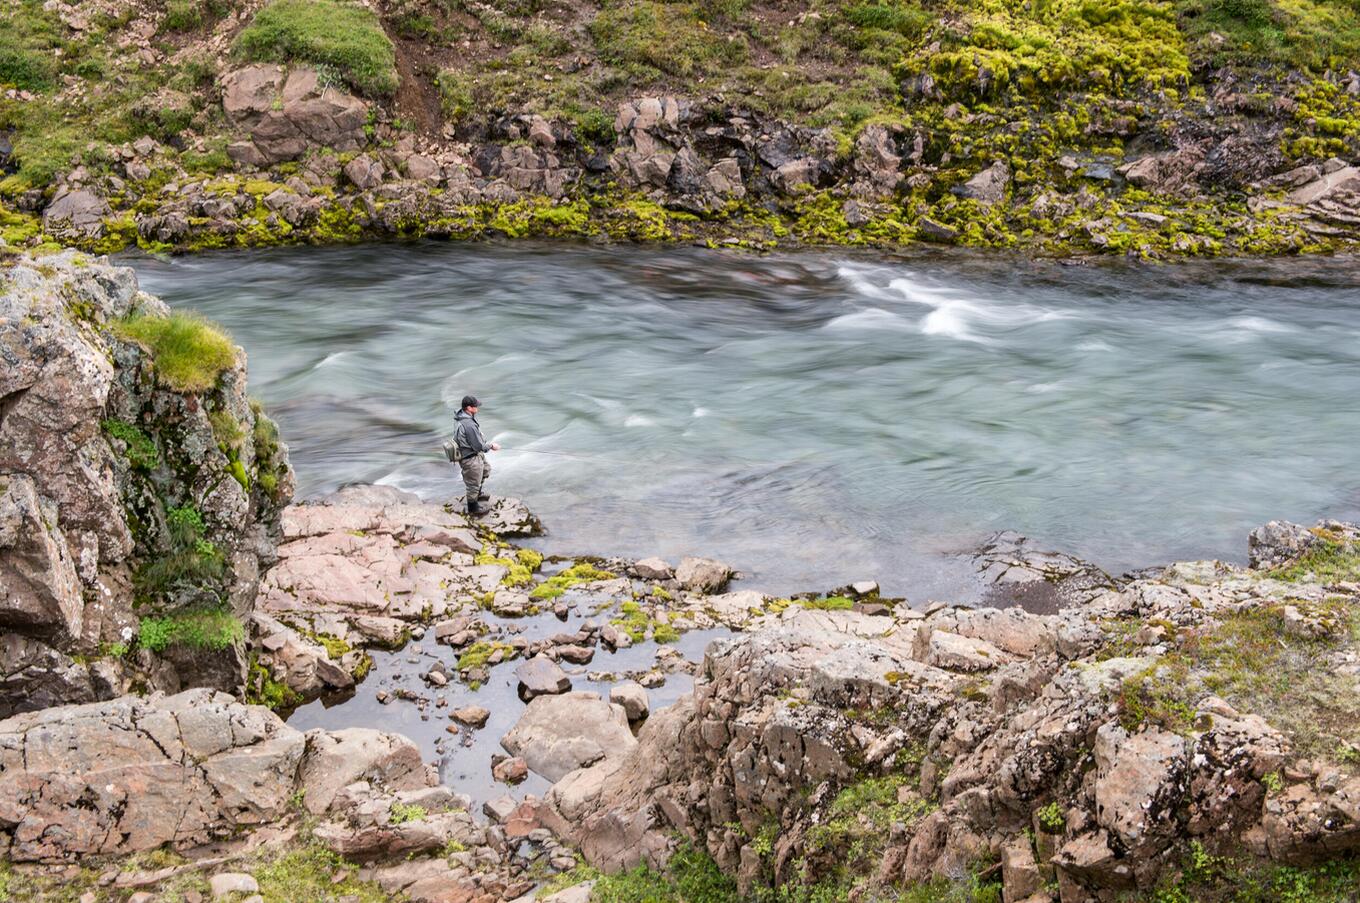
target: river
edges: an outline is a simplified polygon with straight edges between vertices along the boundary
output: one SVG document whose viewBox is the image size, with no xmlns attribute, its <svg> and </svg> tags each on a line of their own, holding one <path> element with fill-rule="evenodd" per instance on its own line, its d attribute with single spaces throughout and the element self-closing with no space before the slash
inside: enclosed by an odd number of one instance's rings
<svg viewBox="0 0 1360 903">
<path fill-rule="evenodd" d="M 762 257 L 697 249 L 514 243 L 428 243 L 216 253 L 164 260 L 131 258 L 145 289 L 223 323 L 249 353 L 250 387 L 280 422 L 305 497 L 354 481 L 382 482 L 443 500 L 462 488 L 437 449 L 465 392 L 483 398 L 482 426 L 505 449 L 492 455 L 494 491 L 522 496 L 546 522 L 552 552 L 721 557 L 748 575 L 747 585 L 774 591 L 824 589 L 868 577 L 913 600 L 971 598 L 977 591 L 961 552 L 992 531 L 1009 528 L 1117 571 L 1183 558 L 1245 559 L 1245 533 L 1265 519 L 1360 516 L 1360 262 L 1353 260 L 1067 265 L 1000 255 L 937 253 L 895 257 L 816 252 Z"/>
</svg>

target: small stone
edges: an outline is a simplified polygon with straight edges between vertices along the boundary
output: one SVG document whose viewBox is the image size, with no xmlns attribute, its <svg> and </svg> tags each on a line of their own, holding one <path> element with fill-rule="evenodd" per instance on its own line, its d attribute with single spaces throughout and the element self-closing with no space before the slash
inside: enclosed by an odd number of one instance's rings
<svg viewBox="0 0 1360 903">
<path fill-rule="evenodd" d="M 636 682 L 628 681 L 612 688 L 609 695 L 610 702 L 621 706 L 630 722 L 636 722 L 645 719 L 649 713 L 649 701 L 645 688 Z"/>
<path fill-rule="evenodd" d="M 450 715 L 452 719 L 466 726 L 480 728 L 486 724 L 490 716 L 489 710 L 481 706 L 471 705 L 454 710 Z"/>
<path fill-rule="evenodd" d="M 258 884 L 255 878 L 249 874 L 228 872 L 215 875 L 208 879 L 213 899 L 219 899 L 234 893 L 252 894 L 258 891 Z"/>
<path fill-rule="evenodd" d="M 560 646 L 556 648 L 557 655 L 562 659 L 575 664 L 587 664 L 593 659 L 595 650 L 590 647 L 580 645 L 571 644 Z"/>
<path fill-rule="evenodd" d="M 527 764 L 522 757 L 508 757 L 493 765 L 492 773 L 495 780 L 510 784 L 515 784 L 525 779 L 528 772 Z"/>
<path fill-rule="evenodd" d="M 633 564 L 629 569 L 630 574 L 645 580 L 669 580 L 674 574 L 669 564 L 662 559 L 653 557 L 641 560 Z"/>
<path fill-rule="evenodd" d="M 570 678 L 555 662 L 543 655 L 537 655 L 515 668 L 514 673 L 519 682 L 519 696 L 526 702 L 538 696 L 566 693 L 571 687 Z"/>
<path fill-rule="evenodd" d="M 498 824 L 505 822 L 516 810 L 518 803 L 507 794 L 487 801 L 483 804 L 483 813 L 494 822 Z"/>
<path fill-rule="evenodd" d="M 878 593 L 880 590 L 879 584 L 875 581 L 860 581 L 851 584 L 850 588 L 853 593 L 858 596 L 868 596 Z"/>
<path fill-rule="evenodd" d="M 425 675 L 425 680 L 431 684 L 438 687 L 446 686 L 448 682 L 448 678 L 440 671 L 432 670 Z"/>
</svg>

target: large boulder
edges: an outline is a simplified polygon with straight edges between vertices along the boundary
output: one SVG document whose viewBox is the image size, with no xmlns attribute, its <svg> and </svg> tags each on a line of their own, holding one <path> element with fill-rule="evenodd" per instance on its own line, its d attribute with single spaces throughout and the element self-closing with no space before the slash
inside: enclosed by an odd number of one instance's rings
<svg viewBox="0 0 1360 903">
<path fill-rule="evenodd" d="M 40 496 L 32 478 L 25 475 L 0 476 L 0 573 L 4 592 L 0 599 L 0 624 L 31 630 L 39 634 L 70 638 L 80 636 L 84 605 L 79 578 L 64 536 L 57 526 L 56 504 Z"/>
<path fill-rule="evenodd" d="M 225 695 L 202 689 L 173 696 L 149 699 L 126 697 L 111 701 L 22 714 L 0 722 L 0 846 L 11 861 L 69 860 L 92 854 L 129 853 L 165 845 L 186 846 L 229 835 L 240 828 L 277 819 L 286 812 L 307 743 L 303 734 L 285 725 L 265 708 L 242 706 Z"/>
<path fill-rule="evenodd" d="M 332 732 L 314 730 L 307 733 L 308 756 L 299 773 L 300 785 L 305 792 L 304 804 L 310 813 L 319 814 L 327 810 L 343 788 L 359 781 L 379 784 L 392 790 L 413 790 L 432 785 L 436 780 L 424 764 L 418 747 L 406 737 L 363 728 L 351 728 Z"/>
<path fill-rule="evenodd" d="M 1320 537 L 1304 526 L 1286 521 L 1271 521 L 1251 531 L 1248 538 L 1249 564 L 1254 569 L 1270 569 L 1279 567 L 1298 557 L 1322 542 Z"/>
<path fill-rule="evenodd" d="M 340 151 L 356 151 L 366 143 L 364 128 L 368 120 L 368 106 L 364 101 L 339 88 L 321 85 L 317 71 L 308 67 L 295 68 L 290 71 L 281 66 L 251 65 L 228 73 L 222 77 L 223 108 L 229 122 L 249 135 L 250 140 L 233 146 L 229 152 L 238 163 L 249 165 L 269 165 L 299 158 L 310 148 L 325 147 Z"/>
<path fill-rule="evenodd" d="M 43 214 L 43 227 L 46 232 L 56 238 L 70 241 L 100 237 L 104 231 L 103 219 L 111 213 L 109 205 L 102 197 L 87 189 L 81 188 L 72 190 L 64 188 L 57 192 Z"/>
<path fill-rule="evenodd" d="M 718 593 L 725 587 L 732 575 L 732 569 L 724 563 L 711 559 L 695 557 L 685 557 L 675 571 L 675 578 L 683 588 L 700 593 Z"/>
<path fill-rule="evenodd" d="M 502 740 L 502 746 L 513 755 L 522 757 L 530 769 L 551 781 L 559 780 L 571 771 L 594 764 L 602 759 L 626 754 L 635 744 L 624 709 L 603 700 L 596 693 L 577 691 L 568 694 L 538 697 L 529 704 L 518 722 Z"/>
</svg>

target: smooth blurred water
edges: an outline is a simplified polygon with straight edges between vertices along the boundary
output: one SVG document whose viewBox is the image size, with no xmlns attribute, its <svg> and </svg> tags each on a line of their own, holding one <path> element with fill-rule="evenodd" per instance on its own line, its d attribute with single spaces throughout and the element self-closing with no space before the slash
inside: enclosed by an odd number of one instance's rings
<svg viewBox="0 0 1360 903">
<path fill-rule="evenodd" d="M 1265 519 L 1360 515 L 1360 264 L 1353 260 L 1071 267 L 1004 256 L 951 254 L 891 259 L 817 253 L 758 258 L 696 249 L 424 243 L 262 251 L 134 261 L 146 289 L 224 323 L 249 353 L 251 387 L 281 422 L 305 496 L 358 480 L 388 483 L 441 499 L 462 489 L 437 447 L 464 392 L 482 397 L 484 430 L 506 447 L 492 456 L 495 492 L 523 496 L 547 522 L 554 552 L 721 556 L 768 589 L 825 588 L 870 576 L 914 600 L 971 595 L 967 566 L 952 555 L 994 529 L 1012 528 L 1117 571 L 1185 557 L 1244 558 L 1246 532 Z"/>
</svg>

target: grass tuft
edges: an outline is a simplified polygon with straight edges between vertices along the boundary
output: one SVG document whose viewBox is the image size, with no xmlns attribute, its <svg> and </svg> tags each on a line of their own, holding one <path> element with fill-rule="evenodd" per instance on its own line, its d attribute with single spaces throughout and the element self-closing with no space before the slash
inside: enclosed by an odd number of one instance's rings
<svg viewBox="0 0 1360 903">
<path fill-rule="evenodd" d="M 111 332 L 125 340 L 135 342 L 152 356 L 157 375 L 164 384 L 174 390 L 184 392 L 201 392 L 213 388 L 221 374 L 237 362 L 237 350 L 230 337 L 218 326 L 195 314 L 176 312 L 167 317 L 136 315 L 110 324 Z"/>
<path fill-rule="evenodd" d="M 169 645 L 181 645 L 204 650 L 219 650 L 227 648 L 244 638 L 244 628 L 240 621 L 230 610 L 223 608 L 207 608 L 160 617 L 145 618 L 141 620 L 139 630 L 139 642 L 142 647 L 157 653 L 164 651 Z"/>
<path fill-rule="evenodd" d="M 257 13 L 252 23 L 238 35 L 234 47 L 237 54 L 248 60 L 260 62 L 301 62 L 333 66 L 353 88 L 364 94 L 382 96 L 394 94 L 398 86 L 394 48 L 376 16 L 362 6 L 340 0 L 276 0 Z"/>
</svg>

